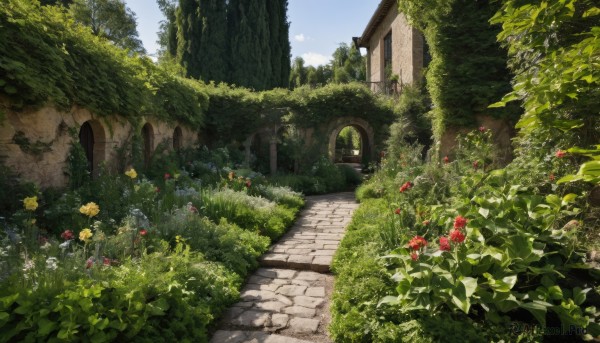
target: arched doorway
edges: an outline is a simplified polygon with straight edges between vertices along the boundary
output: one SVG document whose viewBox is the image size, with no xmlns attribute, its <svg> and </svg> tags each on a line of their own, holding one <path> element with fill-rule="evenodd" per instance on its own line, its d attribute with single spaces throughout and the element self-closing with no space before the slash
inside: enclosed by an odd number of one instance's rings
<svg viewBox="0 0 600 343">
<path fill-rule="evenodd" d="M 336 138 L 336 145 L 335 149 L 334 162 L 339 163 L 362 163 L 362 143 L 361 136 L 357 128 L 353 126 L 345 126 L 339 133 Z"/>
<path fill-rule="evenodd" d="M 340 161 L 336 158 L 336 144 L 341 133 L 346 127 L 346 133 L 356 136 L 357 134 L 360 139 L 360 149 L 348 149 L 343 152 L 339 149 L 337 157 L 342 158 L 344 157 L 339 155 L 342 154 L 347 153 L 347 159 L 353 159 L 356 163 L 360 163 L 364 166 L 374 159 L 374 132 L 370 125 L 364 119 L 353 117 L 344 117 L 333 120 L 328 126 L 329 138 L 329 144 L 328 149 L 330 158 L 334 162 Z M 357 157 L 349 157 L 351 156 L 359 156 Z"/>
<path fill-rule="evenodd" d="M 181 128 L 179 126 L 175 128 L 173 135 L 173 147 L 175 150 L 179 150 L 182 148 L 183 144 L 183 136 Z"/>
<path fill-rule="evenodd" d="M 95 120 L 90 120 L 83 123 L 79 132 L 79 142 L 85 153 L 87 161 L 87 168 L 91 175 L 97 173 L 99 165 L 105 160 L 105 131 L 101 124 Z"/>
<path fill-rule="evenodd" d="M 148 122 L 142 128 L 143 147 L 144 159 L 144 164 L 146 168 L 150 166 L 149 165 L 151 160 L 154 147 L 154 131 L 152 127 Z"/>
</svg>

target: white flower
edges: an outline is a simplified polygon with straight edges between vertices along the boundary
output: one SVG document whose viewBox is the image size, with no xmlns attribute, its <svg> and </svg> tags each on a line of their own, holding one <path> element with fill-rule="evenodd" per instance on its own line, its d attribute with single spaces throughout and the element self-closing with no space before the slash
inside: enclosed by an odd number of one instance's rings
<svg viewBox="0 0 600 343">
<path fill-rule="evenodd" d="M 72 240 L 68 240 L 64 242 L 59 245 L 59 247 L 63 250 L 65 250 L 69 248 L 71 241 Z"/>
<path fill-rule="evenodd" d="M 46 261 L 46 268 L 50 270 L 56 270 L 58 267 L 58 262 L 56 257 L 48 257 Z"/>
</svg>

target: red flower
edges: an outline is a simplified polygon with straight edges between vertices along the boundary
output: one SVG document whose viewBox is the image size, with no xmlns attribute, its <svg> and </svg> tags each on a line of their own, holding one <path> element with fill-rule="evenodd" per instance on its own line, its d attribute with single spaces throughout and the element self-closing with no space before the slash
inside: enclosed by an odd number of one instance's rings
<svg viewBox="0 0 600 343">
<path fill-rule="evenodd" d="M 401 186 L 399 191 L 402 193 L 403 192 L 404 192 L 412 187 L 414 185 L 411 182 L 407 182 L 405 183 Z"/>
<path fill-rule="evenodd" d="M 455 229 L 451 231 L 450 232 L 449 236 L 451 241 L 456 243 L 460 243 L 464 242 L 466 237 L 465 236 L 460 230 L 456 229 Z"/>
<path fill-rule="evenodd" d="M 443 158 L 443 162 L 446 164 L 447 164 L 451 161 L 450 160 L 448 156 L 446 156 Z"/>
<path fill-rule="evenodd" d="M 465 227 L 467 223 L 468 220 L 460 215 L 456 217 L 454 223 L 454 227 L 455 229 L 459 229 Z"/>
<path fill-rule="evenodd" d="M 251 182 L 250 180 L 246 180 L 245 186 L 247 187 L 245 188 L 250 188 L 251 186 Z"/>
<path fill-rule="evenodd" d="M 171 175 L 169 173 L 165 173 L 164 175 L 164 179 L 167 180 L 171 178 Z"/>
<path fill-rule="evenodd" d="M 422 237 L 420 236 L 416 236 L 410 240 L 408 244 L 409 247 L 414 250 L 417 250 L 427 245 L 427 241 Z"/>
<path fill-rule="evenodd" d="M 562 158 L 566 156 L 567 154 L 567 152 L 562 150 L 558 150 L 557 152 L 556 150 L 555 156 L 558 158 Z"/>
<path fill-rule="evenodd" d="M 549 176 L 549 180 L 551 181 L 555 181 L 555 176 L 552 172 Z"/>
<path fill-rule="evenodd" d="M 410 258 L 414 261 L 417 261 L 419 257 L 418 253 L 416 252 L 412 252 L 410 256 L 412 257 Z"/>
<path fill-rule="evenodd" d="M 401 209 L 399 208 L 398 208 L 394 211 L 395 213 L 395 214 L 399 215 L 401 213 Z"/>
<path fill-rule="evenodd" d="M 486 130 L 487 129 L 483 126 L 480 126 L 478 130 L 481 132 L 485 132 Z"/>
<path fill-rule="evenodd" d="M 423 223 L 421 224 L 426 226 L 430 224 L 430 220 L 425 220 L 422 222 Z"/>
<path fill-rule="evenodd" d="M 143 229 L 142 228 L 139 232 L 140 235 L 143 236 L 147 235 L 147 230 Z"/>
<path fill-rule="evenodd" d="M 474 169 L 478 169 L 479 165 L 479 163 L 477 160 L 473 162 L 473 167 Z"/>
<path fill-rule="evenodd" d="M 450 245 L 449 241 L 447 237 L 440 237 L 439 240 L 439 249 L 442 251 L 450 251 L 451 248 Z"/>
<path fill-rule="evenodd" d="M 74 238 L 74 233 L 70 230 L 66 230 L 61 234 L 61 238 L 63 238 L 65 240 L 70 240 Z"/>
<path fill-rule="evenodd" d="M 111 264 L 111 260 L 108 258 L 104 257 L 103 260 L 103 264 L 106 266 L 110 266 Z"/>
</svg>

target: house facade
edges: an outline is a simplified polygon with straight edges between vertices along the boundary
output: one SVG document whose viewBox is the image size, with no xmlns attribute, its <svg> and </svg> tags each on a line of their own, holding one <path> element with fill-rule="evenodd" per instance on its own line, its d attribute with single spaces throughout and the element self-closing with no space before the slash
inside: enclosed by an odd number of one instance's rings
<svg viewBox="0 0 600 343">
<path fill-rule="evenodd" d="M 397 0 L 382 0 L 360 37 L 353 37 L 354 44 L 359 48 L 366 48 L 367 52 L 367 81 L 374 91 L 391 91 L 399 91 L 404 84 L 411 84 L 421 79 L 422 71 L 428 60 L 429 56 L 422 33 L 410 26 L 405 16 L 398 11 Z"/>
</svg>

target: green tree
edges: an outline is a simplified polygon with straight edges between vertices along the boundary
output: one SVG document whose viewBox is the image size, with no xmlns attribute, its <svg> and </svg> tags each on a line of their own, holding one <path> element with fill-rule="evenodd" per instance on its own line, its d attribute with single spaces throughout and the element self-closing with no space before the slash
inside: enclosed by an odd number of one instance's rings
<svg viewBox="0 0 600 343">
<path fill-rule="evenodd" d="M 294 60 L 292 64 L 289 83 L 290 84 L 290 88 L 294 88 L 299 87 L 307 83 L 307 74 L 306 76 L 307 71 L 304 65 L 305 63 L 304 59 L 298 56 Z"/>
<path fill-rule="evenodd" d="M 231 59 L 230 68 L 231 72 L 230 82 L 237 85 L 251 88 L 257 90 L 262 90 L 270 88 L 269 82 L 273 79 L 272 74 L 273 70 L 271 60 L 270 34 L 269 27 L 269 18 L 266 4 L 266 0 L 247 1 L 241 0 L 229 0 L 227 21 L 230 40 L 228 55 Z"/>
<path fill-rule="evenodd" d="M 61 5 L 67 7 L 72 3 L 73 3 L 73 0 L 40 0 L 41 5 Z"/>
<path fill-rule="evenodd" d="M 138 36 L 135 13 L 128 8 L 122 0 L 75 0 L 69 8 L 76 21 L 86 26 L 90 27 L 93 33 L 98 36 L 103 37 L 113 42 L 120 47 L 134 52 L 143 53 L 145 52 L 141 41 Z"/>
<path fill-rule="evenodd" d="M 271 60 L 272 71 L 270 87 L 276 87 L 287 88 L 289 84 L 290 66 L 290 55 L 291 49 L 289 39 L 289 23 L 287 19 L 288 0 L 270 0 L 267 4 L 268 8 L 270 32 L 270 38 Z"/>
<path fill-rule="evenodd" d="M 202 31 L 202 22 L 199 11 L 198 0 L 179 0 L 179 6 L 176 11 L 177 35 L 177 60 L 186 70 L 187 75 L 192 77 L 199 78 L 201 67 L 199 57 L 201 53 L 201 37 L 199 37 Z"/>
<path fill-rule="evenodd" d="M 157 42 L 160 47 L 158 54 L 159 55 L 159 59 L 164 57 L 175 58 L 177 54 L 177 26 L 176 17 L 178 0 L 157 0 L 158 5 L 165 18 L 160 23 Z"/>
<path fill-rule="evenodd" d="M 355 48 L 354 44 L 349 45 L 345 43 L 341 43 L 337 49 L 333 53 L 333 59 L 331 63 L 333 72 L 333 81 L 337 83 L 347 83 L 353 81 L 366 81 L 366 69 L 365 58 L 361 55 L 359 50 Z"/>
</svg>

